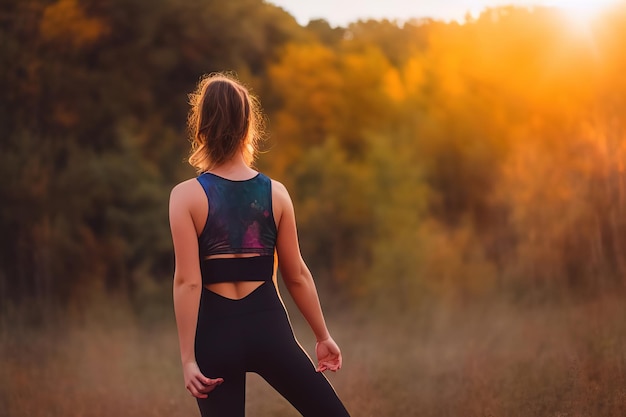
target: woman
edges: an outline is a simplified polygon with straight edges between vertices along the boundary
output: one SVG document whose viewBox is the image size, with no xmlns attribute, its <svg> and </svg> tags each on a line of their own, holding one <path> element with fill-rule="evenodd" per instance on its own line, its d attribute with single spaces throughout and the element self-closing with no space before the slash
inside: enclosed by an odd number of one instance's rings
<svg viewBox="0 0 626 417">
<path fill-rule="evenodd" d="M 259 134 L 260 116 L 257 103 L 235 79 L 221 73 L 203 78 L 192 95 L 189 122 L 193 150 L 188 161 L 200 172 L 198 177 L 178 184 L 172 191 L 170 199 L 170 222 L 176 261 L 174 280 L 174 300 L 185 386 L 197 400 L 202 417 L 242 417 L 245 413 L 245 372 L 255 372 L 262 376 L 305 417 L 343 417 L 349 415 L 322 371 L 341 369 L 342 359 L 340 350 L 330 335 L 325 323 L 312 277 L 300 254 L 293 206 L 285 186 L 250 168 Z M 276 285 L 276 263 L 280 269 L 285 285 L 316 336 L 316 368 L 295 339 Z"/>
</svg>

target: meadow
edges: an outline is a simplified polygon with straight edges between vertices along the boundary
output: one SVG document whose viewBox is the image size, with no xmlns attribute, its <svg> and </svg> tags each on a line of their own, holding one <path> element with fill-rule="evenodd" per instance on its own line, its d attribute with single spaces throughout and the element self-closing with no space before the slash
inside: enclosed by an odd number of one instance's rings
<svg viewBox="0 0 626 417">
<path fill-rule="evenodd" d="M 326 310 L 330 327 L 343 351 L 345 365 L 337 374 L 326 373 L 353 416 L 487 417 L 492 416 L 623 416 L 626 411 L 626 310 L 620 293 L 591 300 L 553 304 L 516 306 L 493 299 L 478 301 L 463 306 L 437 305 L 393 315 L 333 305 Z M 165 308 L 137 314 L 121 301 L 115 304 L 100 301 L 85 313 L 39 329 L 21 328 L 5 321 L 0 339 L 0 356 L 4 359 L 0 371 L 1 415 L 9 417 L 191 416 L 197 413 L 195 402 L 183 387 L 173 314 Z M 295 417 L 300 415 L 257 374 L 248 374 L 247 415 L 251 417 Z M 283 295 L 300 342 L 311 355 L 315 340 L 287 296 Z"/>
</svg>

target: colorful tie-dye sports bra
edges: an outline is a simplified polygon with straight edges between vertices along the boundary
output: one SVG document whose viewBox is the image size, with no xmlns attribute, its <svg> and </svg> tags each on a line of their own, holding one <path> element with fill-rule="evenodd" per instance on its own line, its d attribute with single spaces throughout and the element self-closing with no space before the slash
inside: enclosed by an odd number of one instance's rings
<svg viewBox="0 0 626 417">
<path fill-rule="evenodd" d="M 267 281 L 272 279 L 274 268 L 274 255 L 277 233 L 272 207 L 271 179 L 260 172 L 251 179 L 239 181 L 226 179 L 211 173 L 206 172 L 196 177 L 207 195 L 209 208 L 206 224 L 198 238 L 202 280 L 203 284 L 223 282 L 250 281 Z M 233 258 L 218 258 L 206 259 L 209 255 L 244 254 L 253 256 Z"/>
</svg>

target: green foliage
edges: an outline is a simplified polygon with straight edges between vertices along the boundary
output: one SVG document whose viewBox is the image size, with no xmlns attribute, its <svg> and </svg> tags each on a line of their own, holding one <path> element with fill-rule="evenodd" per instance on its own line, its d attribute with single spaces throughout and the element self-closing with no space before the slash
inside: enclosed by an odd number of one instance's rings
<svg viewBox="0 0 626 417">
<path fill-rule="evenodd" d="M 358 285 L 360 277 L 370 263 L 372 242 L 375 236 L 375 191 L 371 178 L 371 171 L 363 168 L 362 164 L 348 160 L 346 153 L 339 146 L 336 141 L 330 140 L 323 145 L 308 152 L 296 168 L 293 179 L 295 184 L 293 197 L 298 203 L 298 219 L 302 226 L 301 237 L 304 252 L 311 255 L 312 264 L 326 275 L 330 274 L 336 282 L 351 285 Z"/>
<path fill-rule="evenodd" d="M 3 96 L 0 102 L 3 131 L 0 158 L 0 198 L 5 204 L 0 214 L 0 228 L 3 232 L 0 254 L 0 288 L 3 300 L 17 304 L 33 297 L 42 308 L 66 300 L 75 300 L 95 287 L 134 295 L 147 279 L 163 279 L 172 272 L 172 258 L 167 219 L 167 199 L 171 185 L 193 172 L 181 164 L 188 149 L 184 131 L 186 96 L 202 73 L 231 68 L 251 78 L 263 74 L 267 62 L 286 40 L 298 39 L 304 31 L 291 16 L 277 8 L 256 0 L 232 2 L 124 1 L 104 3 L 88 0 L 31 1 L 27 2 L 4 2 L 0 16 L 15 16 L 0 27 Z"/>
</svg>

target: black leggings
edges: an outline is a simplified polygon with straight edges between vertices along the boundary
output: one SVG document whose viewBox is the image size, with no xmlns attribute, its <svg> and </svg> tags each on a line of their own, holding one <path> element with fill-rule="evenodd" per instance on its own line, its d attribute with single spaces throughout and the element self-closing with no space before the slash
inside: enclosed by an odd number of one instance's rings
<svg viewBox="0 0 626 417">
<path fill-rule="evenodd" d="M 223 377 L 224 382 L 210 393 L 206 399 L 197 399 L 202 417 L 245 417 L 245 392 L 246 372 L 254 372 L 260 375 L 291 403 L 305 417 L 350 417 L 324 374 L 316 372 L 314 365 L 295 339 L 285 310 L 272 281 L 267 281 L 243 299 L 233 300 L 219 295 L 207 289 L 202 290 L 195 344 L 196 359 L 202 373 L 209 378 Z"/>
</svg>

